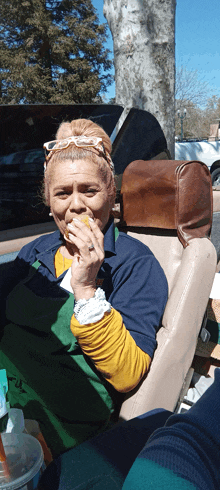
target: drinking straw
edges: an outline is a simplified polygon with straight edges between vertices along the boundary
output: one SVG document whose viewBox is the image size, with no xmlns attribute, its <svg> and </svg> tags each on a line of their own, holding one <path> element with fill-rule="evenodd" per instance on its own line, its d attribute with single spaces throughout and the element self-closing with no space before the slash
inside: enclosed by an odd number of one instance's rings
<svg viewBox="0 0 220 490">
<path fill-rule="evenodd" d="M 52 454 L 49 448 L 48 447 L 44 437 L 42 433 L 38 422 L 35 420 L 25 419 L 25 424 L 26 432 L 36 438 L 40 443 L 43 451 L 44 456 L 44 460 L 46 467 L 53 459 Z"/>
<path fill-rule="evenodd" d="M 43 451 L 44 457 L 44 461 L 46 466 L 48 466 L 49 463 L 53 461 L 53 458 L 50 449 L 49 449 L 45 440 L 42 433 L 40 431 L 37 436 L 37 439 L 40 443 Z"/>
<path fill-rule="evenodd" d="M 6 477 L 7 479 L 10 475 L 8 464 L 6 458 L 6 456 L 2 440 L 1 432 L 0 434 L 0 463 L 1 463 L 5 479 Z"/>
</svg>

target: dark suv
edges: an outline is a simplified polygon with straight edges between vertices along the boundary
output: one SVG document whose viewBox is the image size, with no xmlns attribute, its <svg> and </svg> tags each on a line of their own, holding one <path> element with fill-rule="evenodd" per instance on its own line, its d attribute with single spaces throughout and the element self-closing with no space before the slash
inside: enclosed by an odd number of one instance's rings
<svg viewBox="0 0 220 490">
<path fill-rule="evenodd" d="M 122 175 L 123 171 L 130 162 L 136 159 L 150 160 L 162 152 L 167 148 L 166 140 L 158 122 L 151 114 L 145 111 L 132 108 L 125 118 L 120 130 L 114 139 L 115 128 L 123 111 L 123 107 L 118 105 L 98 104 L 89 104 L 87 105 L 18 105 L 0 106 L 0 231 L 32 224 L 36 224 L 50 221 L 48 208 L 43 203 L 41 187 L 42 187 L 44 154 L 42 147 L 44 142 L 55 139 L 56 132 L 61 122 L 79 118 L 88 118 L 102 126 L 112 140 L 113 144 L 112 158 L 114 162 L 117 175 Z"/>
<path fill-rule="evenodd" d="M 0 157 L 0 229 L 2 230 L 48 219 L 48 213 L 41 196 L 41 190 L 43 174 L 44 152 L 42 149 L 34 149 L 14 153 Z"/>
</svg>

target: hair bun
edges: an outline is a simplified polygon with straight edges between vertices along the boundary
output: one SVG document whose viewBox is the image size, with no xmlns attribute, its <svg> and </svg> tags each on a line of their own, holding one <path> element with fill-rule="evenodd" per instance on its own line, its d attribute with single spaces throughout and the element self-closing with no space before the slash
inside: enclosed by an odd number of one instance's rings
<svg viewBox="0 0 220 490">
<path fill-rule="evenodd" d="M 72 133 L 71 123 L 67 122 L 64 122 L 63 124 L 62 122 L 58 130 L 56 135 L 56 139 L 59 140 L 65 139 L 74 135 Z"/>
<path fill-rule="evenodd" d="M 110 154 L 112 148 L 111 141 L 109 137 L 102 127 L 92 121 L 88 119 L 76 119 L 69 122 L 63 122 L 58 129 L 56 136 L 56 139 L 59 140 L 67 138 L 71 136 L 80 136 L 95 137 L 101 137 L 106 151 Z"/>
</svg>

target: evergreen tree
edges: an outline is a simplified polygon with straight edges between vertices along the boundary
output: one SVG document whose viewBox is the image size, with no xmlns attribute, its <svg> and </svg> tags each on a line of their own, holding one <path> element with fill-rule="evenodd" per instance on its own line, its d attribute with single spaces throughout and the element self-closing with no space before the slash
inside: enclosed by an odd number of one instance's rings
<svg viewBox="0 0 220 490">
<path fill-rule="evenodd" d="M 99 25 L 98 18 L 96 12 L 90 0 L 1 0 L 0 17 L 0 104 L 29 103 L 90 103 L 102 92 L 106 91 L 107 86 L 113 81 L 109 73 L 112 63 L 109 59 L 109 51 L 102 46 L 106 39 L 107 28 L 106 24 Z"/>
</svg>

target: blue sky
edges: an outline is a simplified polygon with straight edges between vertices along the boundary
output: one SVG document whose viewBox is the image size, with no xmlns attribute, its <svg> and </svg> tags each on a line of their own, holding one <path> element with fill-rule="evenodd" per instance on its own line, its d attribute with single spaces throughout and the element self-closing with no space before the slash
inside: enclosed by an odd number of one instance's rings
<svg viewBox="0 0 220 490">
<path fill-rule="evenodd" d="M 209 83 L 210 91 L 210 96 L 215 95 L 220 96 L 220 0 L 177 0 L 176 13 L 176 61 L 177 65 L 184 65 L 189 71 L 194 70 L 198 70 L 198 74 L 201 79 Z M 100 23 L 107 21 L 103 15 L 103 0 L 92 0 L 93 5 L 97 10 Z M 114 84 L 108 89 L 107 98 L 115 97 L 115 89 Z M 113 44 L 110 30 L 107 46 L 113 52 Z"/>
</svg>

